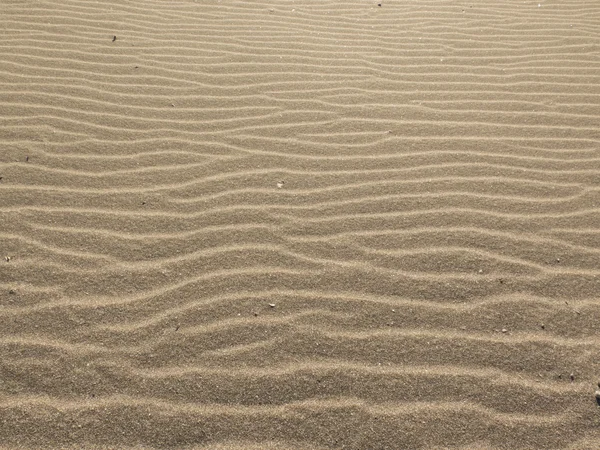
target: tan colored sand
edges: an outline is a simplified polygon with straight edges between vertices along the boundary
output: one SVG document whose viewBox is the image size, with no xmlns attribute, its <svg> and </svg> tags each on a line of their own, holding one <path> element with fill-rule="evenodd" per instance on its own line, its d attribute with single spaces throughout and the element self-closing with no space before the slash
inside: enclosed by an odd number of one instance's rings
<svg viewBox="0 0 600 450">
<path fill-rule="evenodd" d="M 0 10 L 0 370 L 0 448 L 182 449 L 587 449 L 600 448 L 600 411 L 593 396 L 600 376 L 600 79 L 598 7 L 597 1 L 391 1 L 216 1 L 4 1 Z"/>
</svg>

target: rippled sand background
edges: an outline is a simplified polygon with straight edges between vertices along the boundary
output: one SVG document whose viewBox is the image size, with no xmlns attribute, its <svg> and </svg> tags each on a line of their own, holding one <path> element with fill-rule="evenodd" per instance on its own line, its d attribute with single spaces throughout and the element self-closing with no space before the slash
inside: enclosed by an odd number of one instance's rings
<svg viewBox="0 0 600 450">
<path fill-rule="evenodd" d="M 593 395 L 600 376 L 600 3 L 589 0 L 484 1 L 436 0 L 321 0 L 241 1 L 3 0 L 0 10 L 0 446 L 4 448 L 424 449 L 600 448 L 600 412 Z"/>
</svg>

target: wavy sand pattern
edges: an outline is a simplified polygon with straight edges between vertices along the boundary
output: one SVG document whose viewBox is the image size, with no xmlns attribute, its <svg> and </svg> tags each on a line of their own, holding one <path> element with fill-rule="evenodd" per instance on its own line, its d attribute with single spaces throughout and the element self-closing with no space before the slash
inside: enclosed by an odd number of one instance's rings
<svg viewBox="0 0 600 450">
<path fill-rule="evenodd" d="M 441 0 L 327 1 L 317 0 L 140 0 L 3 0 L 0 12 L 0 252 L 0 448 L 429 449 L 600 448 L 600 411 L 593 397 L 600 370 L 600 3 L 590 0 L 481 1 Z"/>
</svg>

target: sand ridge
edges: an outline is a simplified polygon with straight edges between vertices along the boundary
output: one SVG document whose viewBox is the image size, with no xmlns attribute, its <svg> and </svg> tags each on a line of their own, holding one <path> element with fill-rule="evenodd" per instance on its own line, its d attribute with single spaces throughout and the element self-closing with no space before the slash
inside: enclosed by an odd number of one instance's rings
<svg viewBox="0 0 600 450">
<path fill-rule="evenodd" d="M 174 1 L 5 0 L 0 9 L 0 312 L 0 448 L 363 449 L 600 449 L 600 410 L 593 397 L 600 377 L 598 325 L 600 321 L 600 118 L 599 5 L 591 0 L 479 1 L 184 0 Z"/>
</svg>

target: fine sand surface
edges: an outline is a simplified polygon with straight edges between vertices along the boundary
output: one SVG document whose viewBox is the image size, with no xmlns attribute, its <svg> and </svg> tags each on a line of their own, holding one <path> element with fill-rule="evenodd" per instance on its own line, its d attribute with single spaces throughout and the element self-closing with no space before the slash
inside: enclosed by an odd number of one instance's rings
<svg viewBox="0 0 600 450">
<path fill-rule="evenodd" d="M 196 449 L 600 449 L 600 410 L 593 395 L 600 377 L 600 3 L 596 0 L 382 0 L 223 0 L 1 0 L 0 13 L 0 448 L 131 449 L 171 448 Z"/>
</svg>

